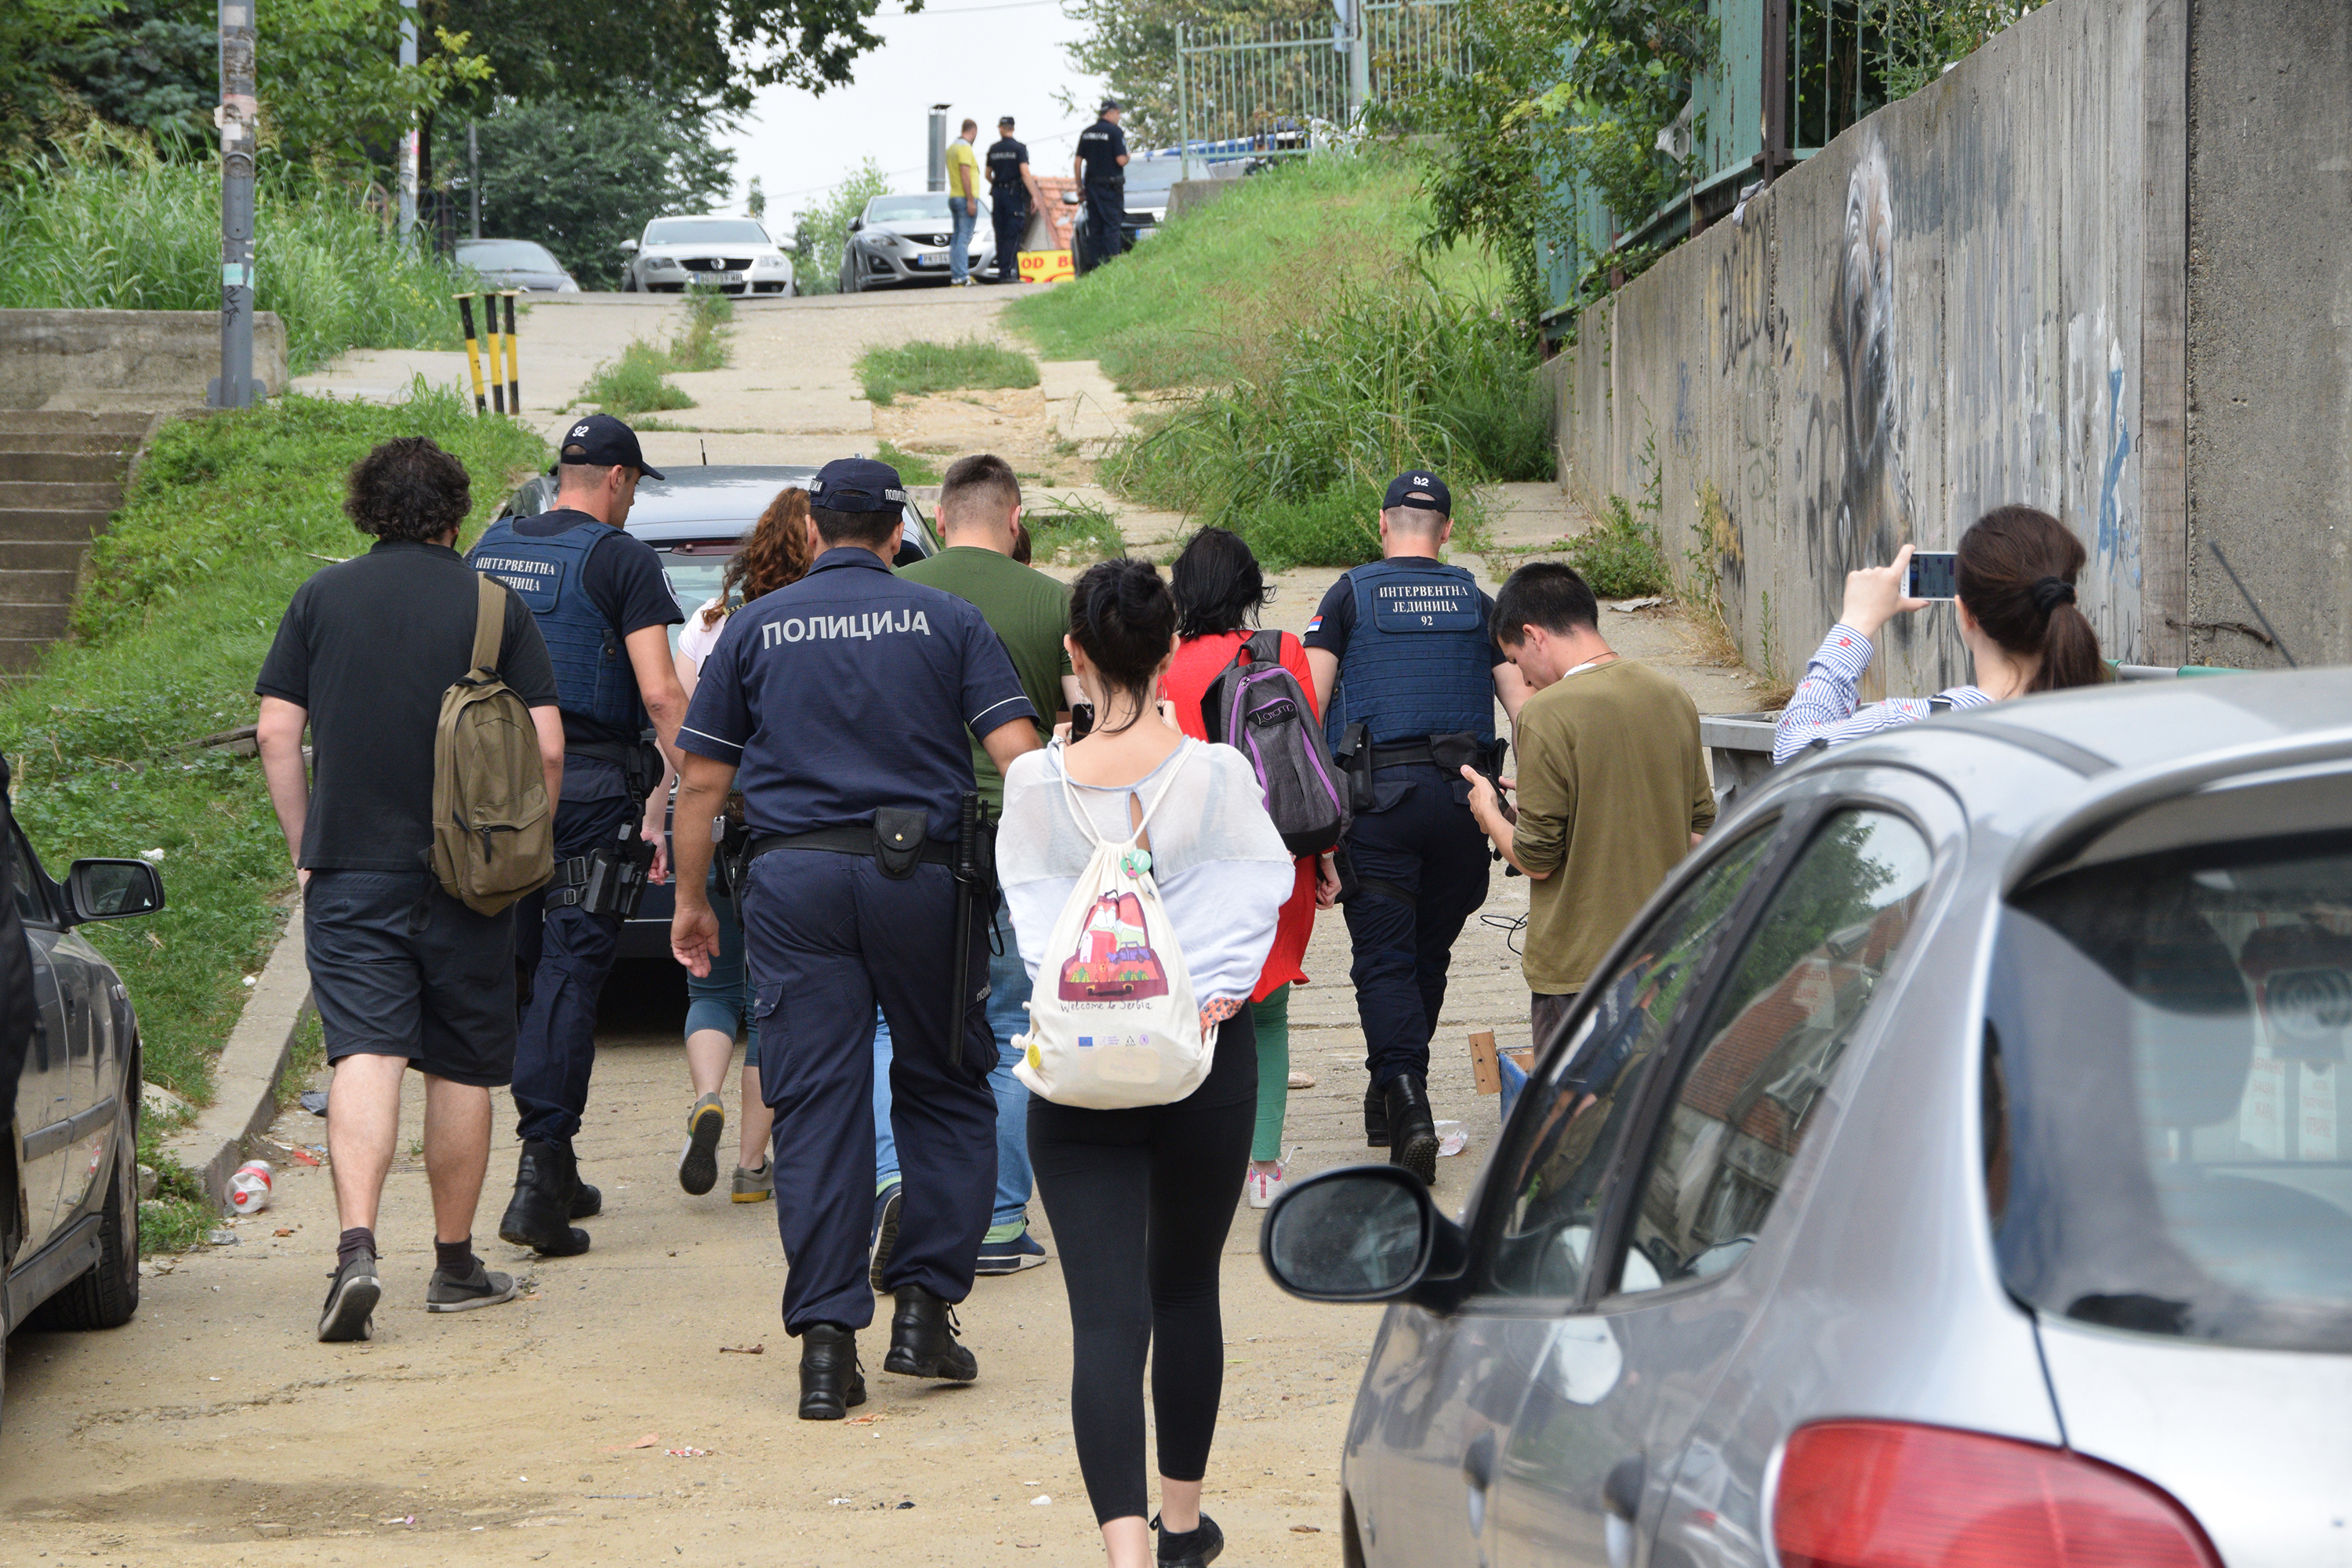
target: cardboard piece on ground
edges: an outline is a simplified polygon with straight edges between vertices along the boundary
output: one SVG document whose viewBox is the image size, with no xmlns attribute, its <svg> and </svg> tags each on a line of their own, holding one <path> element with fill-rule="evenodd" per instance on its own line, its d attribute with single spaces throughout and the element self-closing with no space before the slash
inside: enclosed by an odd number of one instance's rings
<svg viewBox="0 0 2352 1568">
<path fill-rule="evenodd" d="M 1500 1093 L 1501 1080 L 1496 1062 L 1496 1046 L 1495 1034 L 1490 1030 L 1472 1032 L 1468 1037 L 1473 1066 L 1475 1092 L 1482 1096 Z"/>
</svg>

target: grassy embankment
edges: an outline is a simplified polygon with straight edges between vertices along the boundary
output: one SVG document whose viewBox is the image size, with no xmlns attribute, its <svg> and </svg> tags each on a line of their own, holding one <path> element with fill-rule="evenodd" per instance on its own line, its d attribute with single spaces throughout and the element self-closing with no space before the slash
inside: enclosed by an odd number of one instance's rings
<svg viewBox="0 0 2352 1568">
<path fill-rule="evenodd" d="M 257 972 L 282 929 L 293 878 L 257 761 L 189 744 L 253 720 L 255 676 L 294 588 L 329 561 L 361 552 L 368 543 L 341 514 L 344 471 L 377 441 L 397 435 L 427 434 L 461 458 L 475 479 L 476 527 L 504 500 L 509 480 L 545 459 L 538 436 L 501 418 L 477 419 L 456 395 L 420 391 L 408 405 L 381 407 L 289 396 L 261 409 L 167 425 L 93 558 L 89 587 L 76 611 L 75 639 L 54 648 L 33 678 L 0 695 L 0 742 L 14 769 L 16 816 L 53 874 L 76 857 L 158 853 L 169 907 L 155 917 L 82 929 L 118 967 L 139 1013 L 146 1077 L 201 1105 L 211 1099 L 213 1063 L 247 994 L 242 979 Z M 152 1216 L 151 1247 L 182 1245 L 205 1215 L 188 1205 L 165 1205 Z"/>
<path fill-rule="evenodd" d="M 1378 553 L 1374 517 L 1385 481 L 1405 467 L 1433 466 L 1449 479 L 1473 538 L 1479 521 L 1470 491 L 1479 481 L 1550 478 L 1549 416 L 1526 325 L 1506 319 L 1501 273 L 1475 251 L 1420 252 L 1425 219 L 1412 163 L 1391 153 L 1318 158 L 1249 178 L 1212 205 L 1181 216 L 1131 255 L 1076 282 L 1015 301 L 1005 319 L 1035 340 L 1047 358 L 1094 358 L 1127 390 L 1188 393 L 1104 461 L 1103 477 L 1126 497 L 1239 531 L 1269 564 L 1349 565 Z"/>
<path fill-rule="evenodd" d="M 219 173 L 213 163 L 165 163 L 136 146 L 84 150 L 52 166 L 26 166 L 0 177 L 0 307 L 196 310 L 215 312 L 220 302 Z M 293 373 L 314 369 L 345 348 L 458 348 L 463 342 L 450 297 L 465 278 L 435 258 L 415 257 L 394 244 L 376 217 L 358 209 L 348 191 L 299 185 L 290 179 L 265 178 L 257 185 L 257 303 L 284 320 Z"/>
</svg>

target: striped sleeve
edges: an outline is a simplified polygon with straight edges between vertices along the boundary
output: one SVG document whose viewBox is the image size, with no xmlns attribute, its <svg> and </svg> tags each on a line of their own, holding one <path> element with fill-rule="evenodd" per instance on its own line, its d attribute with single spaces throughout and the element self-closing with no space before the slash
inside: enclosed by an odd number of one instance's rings
<svg viewBox="0 0 2352 1568">
<path fill-rule="evenodd" d="M 1835 745 L 1932 717 L 1938 700 L 1956 710 L 1985 706 L 1991 700 L 1974 686 L 1951 688 L 1933 699 L 1895 699 L 1859 708 L 1858 682 L 1875 653 L 1871 638 L 1843 623 L 1834 625 L 1814 655 L 1775 728 L 1773 763 L 1780 765 L 1816 745 Z"/>
</svg>

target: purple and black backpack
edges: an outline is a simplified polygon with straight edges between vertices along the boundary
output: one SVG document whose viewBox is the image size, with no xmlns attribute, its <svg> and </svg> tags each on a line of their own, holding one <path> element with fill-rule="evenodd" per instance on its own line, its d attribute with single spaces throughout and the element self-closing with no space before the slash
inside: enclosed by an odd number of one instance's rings
<svg viewBox="0 0 2352 1568">
<path fill-rule="evenodd" d="M 1349 825 L 1345 780 L 1335 764 L 1305 689 L 1280 660 L 1281 632 L 1263 629 L 1247 639 L 1204 694 L 1202 709 L 1205 732 L 1210 741 L 1232 745 L 1249 759 L 1261 784 L 1265 807 L 1290 852 L 1296 856 L 1317 856 L 1338 846 Z"/>
</svg>

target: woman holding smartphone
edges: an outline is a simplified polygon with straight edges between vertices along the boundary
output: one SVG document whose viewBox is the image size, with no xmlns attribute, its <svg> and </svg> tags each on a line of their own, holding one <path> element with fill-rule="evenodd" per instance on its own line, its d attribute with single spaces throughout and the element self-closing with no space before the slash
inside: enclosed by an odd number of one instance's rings
<svg viewBox="0 0 2352 1568">
<path fill-rule="evenodd" d="M 2095 631 L 2076 605 L 2075 579 L 2087 559 L 2084 545 L 2049 513 L 2021 506 L 2004 506 L 1987 513 L 1965 532 L 1953 557 L 1955 600 L 1961 637 L 1971 657 L 1973 681 L 1925 699 L 1893 699 L 1861 708 L 1856 686 L 1874 654 L 1873 637 L 1895 615 L 1914 612 L 1935 601 L 1906 594 L 1914 550 L 1906 544 L 1888 566 L 1859 569 L 1848 574 L 1842 614 L 1811 659 L 1776 728 L 1772 760 L 1783 763 L 1814 745 L 1839 743 L 1948 711 L 1972 709 L 2030 693 L 2095 684 L 2109 679 Z"/>
</svg>

